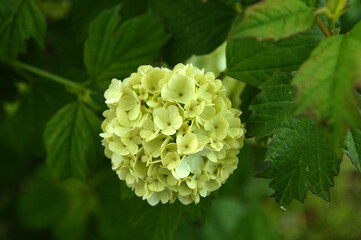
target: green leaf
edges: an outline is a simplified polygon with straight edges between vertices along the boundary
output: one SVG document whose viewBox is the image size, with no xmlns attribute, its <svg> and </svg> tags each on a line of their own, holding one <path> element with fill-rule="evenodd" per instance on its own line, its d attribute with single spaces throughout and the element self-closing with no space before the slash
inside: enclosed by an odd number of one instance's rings
<svg viewBox="0 0 361 240">
<path fill-rule="evenodd" d="M 261 87 L 262 93 L 258 95 L 255 101 L 249 108 L 255 112 L 251 115 L 249 123 L 250 135 L 259 138 L 276 135 L 276 136 L 270 144 L 268 150 L 265 160 L 272 162 L 267 170 L 258 176 L 273 179 L 269 186 L 275 190 L 274 196 L 279 204 L 284 205 L 290 204 L 293 198 L 303 202 L 308 189 L 316 195 L 326 200 L 330 200 L 328 188 L 334 185 L 333 180 L 333 176 L 337 175 L 339 171 L 339 161 L 333 153 L 331 146 L 326 140 L 324 132 L 317 126 L 312 118 L 305 118 L 297 119 L 292 117 L 292 104 L 294 96 L 294 90 L 290 85 L 291 77 L 286 74 L 275 74 L 272 79 L 268 81 Z"/>
<path fill-rule="evenodd" d="M 253 113 L 247 123 L 248 127 L 248 137 L 256 137 L 258 140 L 268 136 L 271 136 L 280 131 L 292 118 L 292 108 L 295 91 L 293 87 L 289 84 L 290 76 L 283 74 L 274 74 L 271 80 L 267 81 L 261 86 L 262 92 L 255 99 L 252 103 L 249 108 Z"/>
<path fill-rule="evenodd" d="M 307 30 L 311 28 L 314 22 L 314 15 L 312 9 L 299 0 L 265 0 L 246 9 L 243 21 L 242 21 L 231 31 L 230 36 L 231 39 L 237 39 L 249 37 L 253 37 L 259 40 L 272 39 L 276 41 Z"/>
<path fill-rule="evenodd" d="M 361 170 L 361 130 L 359 129 L 350 129 L 346 135 L 346 136 L 344 144 L 345 153 L 350 157 L 353 163 L 360 172 Z"/>
<path fill-rule="evenodd" d="M 227 42 L 226 56 L 227 62 L 227 75 L 257 87 L 270 78 L 274 72 L 282 71 L 283 72 L 288 72 L 295 71 L 309 56 L 312 50 L 324 37 L 321 31 L 316 27 L 315 27 L 303 34 L 300 34 L 287 39 L 276 42 L 270 41 L 266 41 L 260 42 L 254 39 L 231 40 Z"/>
<path fill-rule="evenodd" d="M 163 53 L 167 62 L 171 65 L 174 65 L 185 60 L 195 54 L 197 55 L 209 53 L 224 42 L 231 27 L 231 25 L 236 16 L 236 12 L 229 6 L 216 0 L 203 1 L 185 0 L 150 0 L 150 6 L 155 13 L 161 17 L 168 32 L 172 33 L 172 37 L 164 49 Z"/>
<path fill-rule="evenodd" d="M 242 113 L 240 117 L 241 118 L 241 122 L 246 122 L 249 118 L 251 114 L 251 109 L 250 111 L 249 106 L 254 99 L 256 95 L 258 95 L 260 92 L 261 91 L 257 88 L 251 85 L 247 84 L 242 92 L 241 97 L 240 95 L 241 102 L 240 111 L 241 109 Z"/>
<path fill-rule="evenodd" d="M 153 207 L 146 202 L 142 201 L 135 209 L 132 215 L 131 214 L 130 222 L 133 226 L 142 227 L 143 231 L 146 231 L 150 233 L 149 239 L 156 240 L 173 240 L 175 232 L 179 223 L 183 209 L 181 205 L 177 203 L 173 204 L 158 205 Z"/>
<path fill-rule="evenodd" d="M 348 35 L 341 35 L 328 38 L 322 42 L 312 53 L 310 57 L 301 67 L 293 82 L 297 86 L 298 92 L 298 96 L 296 106 L 296 113 L 300 114 L 303 113 L 313 115 L 320 121 L 325 122 L 328 126 L 336 151 L 340 154 L 343 140 L 346 130 L 349 126 L 354 127 L 360 126 L 361 117 L 358 108 L 358 103 L 355 96 L 355 87 L 361 84 L 361 22 L 359 22 Z"/>
<path fill-rule="evenodd" d="M 44 46 L 44 41 L 46 25 L 45 18 L 36 4 L 34 0 L 14 0 L 9 2 L 10 5 L 1 11 L 0 12 L 0 59 L 7 60 L 15 59 L 19 52 L 24 53 L 26 49 L 25 39 L 26 40 L 33 38 L 42 49 Z"/>
<path fill-rule="evenodd" d="M 77 177 L 83 180 L 94 170 L 103 158 L 99 136 L 101 122 L 97 116 L 92 111 L 82 104 L 78 102 L 74 102 L 65 106 L 56 113 L 48 123 L 44 132 L 44 138 L 47 154 L 46 161 L 52 174 L 59 178 Z"/>
<path fill-rule="evenodd" d="M 96 81 L 98 85 L 104 88 L 109 85 L 110 79 L 115 78 L 122 79 L 128 76 L 138 68 L 141 64 L 148 64 L 155 60 L 160 55 L 162 47 L 168 39 L 168 37 L 163 30 L 162 25 L 150 16 L 146 15 L 122 22 L 119 14 L 119 6 L 103 11 L 91 24 L 89 28 L 89 37 L 85 43 L 84 54 L 84 62 L 90 77 Z"/>
</svg>

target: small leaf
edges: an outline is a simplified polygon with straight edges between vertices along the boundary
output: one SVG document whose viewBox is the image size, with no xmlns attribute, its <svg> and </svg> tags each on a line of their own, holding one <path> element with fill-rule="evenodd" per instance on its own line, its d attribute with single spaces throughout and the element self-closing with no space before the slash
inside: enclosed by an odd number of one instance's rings
<svg viewBox="0 0 361 240">
<path fill-rule="evenodd" d="M 336 36 L 328 38 L 322 42 L 312 53 L 310 57 L 301 67 L 293 82 L 297 86 L 298 92 L 298 96 L 296 104 L 296 113 L 300 114 L 303 113 L 314 115 L 320 121 L 327 122 L 336 151 L 340 153 L 342 143 L 345 134 L 348 127 L 355 127 L 360 126 L 361 118 L 356 97 L 355 86 L 361 84 L 361 23 L 360 21 L 348 35 Z"/>
<path fill-rule="evenodd" d="M 195 54 L 197 55 L 209 53 L 224 42 L 231 27 L 233 21 L 236 16 L 236 12 L 229 6 L 216 0 L 205 1 L 183 0 L 151 0 L 150 5 L 155 14 L 161 17 L 168 32 L 172 33 L 172 37 L 166 46 L 163 52 L 166 60 L 170 65 L 174 65 L 185 60 Z"/>
<path fill-rule="evenodd" d="M 311 28 L 314 22 L 314 15 L 312 9 L 299 0 L 266 0 L 259 3 L 255 4 L 248 8 L 246 10 L 243 21 L 238 24 L 230 34 L 230 39 L 238 39 L 248 37 L 254 37 L 259 40 L 272 39 L 276 41 L 280 39 L 285 38 L 298 33 L 306 31 Z"/>
<path fill-rule="evenodd" d="M 300 34 L 278 42 L 268 41 L 260 42 L 254 39 L 231 40 L 227 42 L 226 56 L 227 62 L 227 75 L 255 86 L 259 86 L 271 77 L 273 73 L 278 71 L 287 72 L 295 71 L 309 56 L 312 50 L 324 37 L 321 31 L 316 27 L 315 27 L 303 34 Z"/>
<path fill-rule="evenodd" d="M 351 159 L 353 163 L 360 172 L 361 172 L 361 130 L 359 129 L 350 129 L 346 135 L 346 136 L 344 144 L 345 152 Z"/>
<path fill-rule="evenodd" d="M 280 205 L 286 205 L 290 204 L 293 198 L 303 202 L 308 189 L 318 196 L 326 200 L 330 199 L 328 188 L 334 185 L 333 177 L 338 174 L 340 161 L 333 153 L 332 148 L 326 140 L 324 132 L 317 126 L 312 118 L 305 118 L 297 119 L 292 116 L 292 105 L 294 97 L 294 89 L 290 86 L 291 77 L 286 74 L 275 74 L 272 79 L 266 82 L 261 88 L 263 90 L 250 107 L 254 112 L 248 122 L 250 135 L 259 138 L 276 135 L 272 142 L 270 143 L 266 157 L 266 161 L 270 161 L 271 163 L 267 170 L 258 176 L 273 179 L 269 186 L 275 190 L 274 196 Z"/>
<path fill-rule="evenodd" d="M 0 8 L 0 59 L 7 60 L 11 60 L 15 58 L 19 52 L 24 53 L 26 49 L 25 41 L 32 37 L 41 48 L 44 48 L 44 41 L 46 26 L 45 18 L 36 4 L 35 1 L 29 0 L 15 0 L 8 3 L 8 6 L 1 11 Z"/>
<path fill-rule="evenodd" d="M 47 124 L 44 134 L 44 138 L 47 154 L 46 161 L 52 174 L 57 177 L 60 178 L 76 177 L 84 180 L 86 176 L 91 173 L 102 159 L 102 154 L 100 140 L 98 135 L 100 131 L 100 120 L 90 109 L 78 102 L 74 102 L 65 106 L 57 112 Z"/>
<path fill-rule="evenodd" d="M 122 22 L 119 14 L 119 6 L 103 11 L 99 15 L 91 24 L 89 28 L 89 37 L 85 43 L 84 52 L 84 63 L 91 78 L 96 80 L 99 86 L 104 88 L 109 85 L 109 81 L 113 78 L 123 79 L 136 70 L 138 66 L 150 63 L 160 56 L 161 50 L 168 39 L 160 23 L 148 15 L 135 18 Z"/>
</svg>

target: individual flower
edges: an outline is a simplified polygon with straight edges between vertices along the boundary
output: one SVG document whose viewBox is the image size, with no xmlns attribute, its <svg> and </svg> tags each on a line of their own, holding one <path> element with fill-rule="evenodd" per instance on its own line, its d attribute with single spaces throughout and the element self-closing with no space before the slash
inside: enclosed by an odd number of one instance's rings
<svg viewBox="0 0 361 240">
<path fill-rule="evenodd" d="M 166 135 L 172 135 L 176 133 L 176 130 L 180 128 L 182 124 L 183 120 L 179 113 L 177 106 L 173 105 L 171 105 L 167 108 L 163 107 L 158 108 L 153 111 L 154 121 L 155 125 L 160 129 L 161 129 L 162 133 Z"/>
<path fill-rule="evenodd" d="M 196 151 L 198 147 L 198 143 L 196 135 L 193 133 L 188 133 L 183 136 L 179 135 L 178 135 L 176 140 L 178 148 L 178 152 L 179 154 L 188 155 L 196 152 Z"/>
<path fill-rule="evenodd" d="M 196 100 L 195 84 L 194 79 L 191 78 L 187 76 L 179 74 L 177 74 L 172 77 L 166 85 L 162 88 L 161 93 L 163 99 L 166 100 L 174 101 L 185 104 L 192 100 Z"/>
<path fill-rule="evenodd" d="M 205 104 L 202 100 L 202 102 L 198 102 L 194 99 L 192 99 L 186 104 L 185 105 L 185 113 L 184 111 L 185 117 L 189 118 L 193 118 L 201 113 L 202 113 Z"/>
<path fill-rule="evenodd" d="M 136 195 L 147 201 L 151 206 L 161 203 L 174 202 L 177 198 L 182 204 L 198 203 L 201 197 L 205 197 L 225 183 L 229 176 L 237 167 L 238 160 L 237 155 L 243 144 L 245 131 L 239 118 L 240 110 L 232 109 L 230 100 L 225 96 L 225 90 L 220 80 L 216 79 L 213 73 L 207 73 L 191 65 L 178 64 L 171 70 L 164 68 L 154 68 L 148 65 L 140 66 L 137 71 L 122 81 L 113 79 L 104 94 L 108 109 L 103 114 L 104 120 L 101 126 L 103 131 L 101 135 L 106 157 L 111 158 L 111 166 L 121 180 L 134 191 Z"/>
<path fill-rule="evenodd" d="M 122 82 L 116 79 L 112 79 L 111 83 L 108 89 L 105 91 L 104 96 L 106 100 L 105 103 L 108 104 L 112 104 L 117 103 L 122 95 L 122 91 L 121 86 L 122 88 Z"/>
<path fill-rule="evenodd" d="M 144 88 L 144 89 L 153 94 L 159 92 L 160 90 L 159 81 L 163 78 L 164 78 L 166 73 L 160 69 L 158 68 L 153 68 L 148 70 L 147 74 L 143 77 L 142 81 L 142 85 Z"/>
<path fill-rule="evenodd" d="M 159 128 L 154 124 L 152 120 L 148 118 L 148 119 L 145 120 L 143 124 L 143 128 L 140 131 L 140 135 L 145 141 L 149 141 L 153 139 L 158 136 L 159 130 Z"/>
</svg>

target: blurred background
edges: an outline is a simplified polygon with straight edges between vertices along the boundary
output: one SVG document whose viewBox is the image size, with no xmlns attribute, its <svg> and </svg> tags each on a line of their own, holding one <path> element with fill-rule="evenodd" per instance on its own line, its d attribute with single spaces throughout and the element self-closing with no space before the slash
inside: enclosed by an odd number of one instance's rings
<svg viewBox="0 0 361 240">
<path fill-rule="evenodd" d="M 151 239 L 150 222 L 153 218 L 145 213 L 149 207 L 121 183 L 110 167 L 110 161 L 104 158 L 104 163 L 93 177 L 85 184 L 75 179 L 57 181 L 51 177 L 45 164 L 44 149 L 42 139 L 43 130 L 46 122 L 63 104 L 75 97 L 62 90 L 61 86 L 37 79 L 35 88 L 32 82 L 24 81 L 21 76 L 0 63 L 1 93 L 0 128 L 0 239 Z M 336 188 L 331 188 L 331 202 L 326 202 L 315 196 L 309 195 L 303 204 L 295 201 L 286 208 L 278 206 L 271 197 L 272 193 L 268 186 L 270 181 L 254 177 L 268 165 L 263 162 L 266 151 L 266 143 L 248 139 L 240 152 L 238 168 L 220 190 L 201 200 L 199 207 L 187 206 L 193 211 L 185 211 L 176 232 L 176 239 L 207 239 L 211 240 L 226 239 L 266 240 L 271 239 L 333 239 L 354 240 L 361 239 L 361 176 L 345 155 L 342 162 L 340 175 L 334 179 Z M 46 70 L 81 82 L 87 80 L 82 57 L 82 45 L 86 37 L 88 24 L 101 10 L 112 6 L 119 1 L 42 0 L 38 2 L 47 19 L 47 29 L 45 53 L 39 50 L 34 42 L 30 41 L 27 54 L 19 56 L 21 60 L 40 66 L 46 66 Z M 227 88 L 234 107 L 240 107 L 243 112 L 242 119 L 243 123 L 249 116 L 250 112 L 241 103 L 251 102 L 250 95 L 258 90 L 226 77 L 223 81 Z M 201 56 L 194 56 L 187 61 L 200 68 L 219 74 L 225 67 L 225 43 L 210 54 Z M 358 0 L 353 0 L 349 11 L 341 19 L 342 31 L 348 31 L 361 17 L 361 8 Z M 145 11 L 147 7 L 146 0 L 138 1 L 132 11 L 123 12 L 124 17 L 129 18 Z M 129 5 L 136 4 L 130 0 L 124 2 Z M 104 102 L 100 94 L 98 102 Z M 41 106 L 46 106 L 46 111 L 42 110 Z"/>
</svg>

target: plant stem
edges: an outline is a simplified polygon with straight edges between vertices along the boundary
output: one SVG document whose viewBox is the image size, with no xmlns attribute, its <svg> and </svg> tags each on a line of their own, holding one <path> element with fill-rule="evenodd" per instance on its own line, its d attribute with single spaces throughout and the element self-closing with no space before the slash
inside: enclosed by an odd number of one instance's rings
<svg viewBox="0 0 361 240">
<path fill-rule="evenodd" d="M 334 36 L 335 21 L 333 19 L 329 19 L 329 30 L 332 36 L 333 34 Z"/>
<path fill-rule="evenodd" d="M 77 83 L 74 82 L 65 78 L 59 76 L 40 69 L 22 62 L 16 61 L 11 62 L 11 64 L 13 67 L 22 69 L 37 75 L 62 84 L 75 90 L 85 91 L 85 92 L 89 91 L 88 89 L 83 87 Z"/>
<path fill-rule="evenodd" d="M 319 27 L 326 37 L 330 37 L 331 35 L 331 34 L 323 22 L 318 15 L 317 17 L 316 15 L 316 22 Z"/>
<path fill-rule="evenodd" d="M 227 69 L 223 70 L 225 71 L 220 72 L 218 76 L 217 75 L 216 79 L 224 80 L 223 79 L 226 75 L 226 73 Z"/>
</svg>

